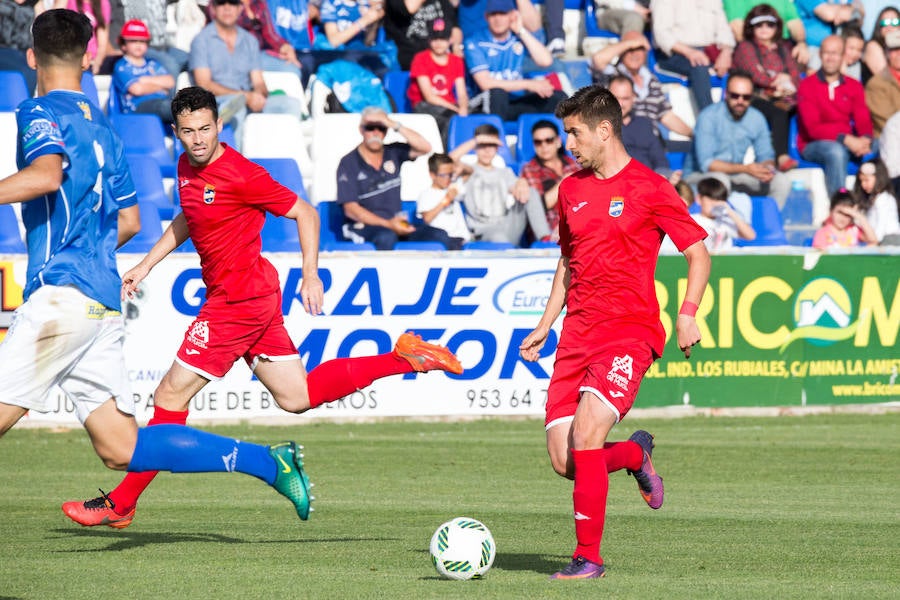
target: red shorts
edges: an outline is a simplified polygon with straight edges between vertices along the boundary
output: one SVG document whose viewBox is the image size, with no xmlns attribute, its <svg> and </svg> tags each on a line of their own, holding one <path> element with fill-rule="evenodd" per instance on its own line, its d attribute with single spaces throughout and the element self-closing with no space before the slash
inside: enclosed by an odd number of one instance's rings
<svg viewBox="0 0 900 600">
<path fill-rule="evenodd" d="M 272 360 L 299 359 L 297 349 L 285 328 L 281 308 L 281 293 L 230 303 L 218 298 L 208 299 L 187 331 L 176 358 L 183 366 L 211 380 L 221 379 L 231 368 L 237 359 L 241 357 L 253 368 L 257 359 L 263 356 Z"/>
<path fill-rule="evenodd" d="M 554 369 L 548 389 L 545 423 L 547 429 L 557 424 L 573 420 L 582 392 L 592 392 L 616 415 L 617 422 L 621 420 L 633 405 L 643 376 L 654 360 L 654 355 L 650 345 L 642 340 L 630 339 L 608 344 L 586 353 L 583 349 L 563 350 L 558 349 Z"/>
</svg>

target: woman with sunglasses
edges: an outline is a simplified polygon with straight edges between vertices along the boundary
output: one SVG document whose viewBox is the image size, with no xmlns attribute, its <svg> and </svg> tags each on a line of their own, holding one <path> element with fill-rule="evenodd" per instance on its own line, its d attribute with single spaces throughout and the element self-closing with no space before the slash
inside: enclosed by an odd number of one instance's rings
<svg viewBox="0 0 900 600">
<path fill-rule="evenodd" d="M 863 73 L 864 82 L 872 75 L 882 72 L 887 66 L 887 56 L 885 42 L 885 36 L 892 31 L 900 30 L 900 9 L 893 6 L 887 6 L 881 10 L 876 20 L 870 40 L 866 44 L 863 56 L 863 62 L 867 71 Z"/>
<path fill-rule="evenodd" d="M 796 109 L 796 93 L 800 78 L 800 68 L 792 55 L 789 43 L 782 38 L 782 20 L 777 11 L 769 4 L 760 4 L 749 11 L 744 21 L 744 39 L 737 46 L 734 57 L 734 68 L 750 73 L 754 86 L 754 96 L 751 104 L 765 116 L 772 134 L 772 143 L 776 153 L 778 170 L 787 171 L 797 166 L 797 162 L 789 156 L 789 122 Z"/>
<path fill-rule="evenodd" d="M 545 207 L 548 224 L 551 230 L 551 240 L 558 241 L 558 233 L 559 215 L 557 205 L 559 184 L 566 176 L 581 169 L 576 161 L 565 152 L 560 135 L 559 128 L 555 122 L 549 119 L 542 119 L 535 122 L 531 130 L 532 141 L 534 149 L 534 157 L 522 166 L 521 175 L 542 199 Z"/>
</svg>

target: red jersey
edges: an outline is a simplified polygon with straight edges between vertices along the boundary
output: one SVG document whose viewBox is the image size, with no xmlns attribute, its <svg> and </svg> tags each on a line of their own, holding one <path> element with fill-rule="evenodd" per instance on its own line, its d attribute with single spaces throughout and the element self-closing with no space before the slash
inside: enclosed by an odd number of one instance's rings
<svg viewBox="0 0 900 600">
<path fill-rule="evenodd" d="M 567 298 L 567 311 L 559 347 L 565 349 L 596 347 L 614 340 L 637 339 L 647 341 L 657 356 L 662 356 L 665 334 L 660 320 L 654 278 L 659 250 L 664 235 L 668 233 L 680 251 L 706 237 L 706 232 L 691 218 L 683 201 L 667 181 L 636 160 L 631 160 L 622 171 L 607 179 L 597 179 L 592 170 L 584 169 L 564 179 L 559 188 L 560 242 L 562 255 L 569 257 L 570 279 Z"/>
<path fill-rule="evenodd" d="M 465 76 L 463 60 L 459 56 L 448 54 L 448 63 L 444 65 L 437 64 L 432 57 L 430 50 L 426 49 L 416 54 L 413 58 L 410 68 L 410 83 L 407 93 L 413 107 L 424 99 L 416 77 L 427 76 L 435 93 L 452 104 L 458 104 L 455 92 L 455 81 Z"/>
<path fill-rule="evenodd" d="M 272 264 L 261 256 L 261 232 L 267 211 L 281 217 L 292 208 L 297 200 L 296 194 L 273 180 L 265 169 L 247 159 L 223 143 L 225 151 L 218 159 L 203 167 L 193 167 L 185 154 L 180 157 L 178 165 L 178 183 L 181 207 L 185 217 L 190 237 L 200 257 L 203 280 L 207 288 L 207 297 L 217 294 L 224 294 L 227 301 L 231 302 L 273 294 L 280 290 L 277 272 Z"/>
</svg>

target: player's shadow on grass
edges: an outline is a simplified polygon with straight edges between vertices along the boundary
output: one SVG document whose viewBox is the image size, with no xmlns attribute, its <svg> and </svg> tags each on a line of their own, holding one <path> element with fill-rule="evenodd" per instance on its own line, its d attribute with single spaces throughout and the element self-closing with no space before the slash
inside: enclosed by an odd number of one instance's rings
<svg viewBox="0 0 900 600">
<path fill-rule="evenodd" d="M 552 555 L 528 553 L 511 553 L 499 552 L 496 557 L 492 568 L 496 569 L 512 571 L 532 571 L 541 574 L 551 574 L 561 569 L 567 562 L 571 560 L 571 556 L 559 555 Z"/>
<path fill-rule="evenodd" d="M 96 552 L 117 551 L 154 545 L 190 542 L 225 544 L 274 544 L 363 542 L 376 541 L 399 541 L 392 538 L 371 538 L 355 537 L 300 539 L 258 540 L 248 540 L 219 534 L 207 533 L 186 533 L 125 531 L 121 530 L 117 531 L 90 529 L 55 529 L 53 533 L 62 534 L 68 537 L 93 538 L 113 541 L 110 545 L 102 548 L 86 549 L 58 550 L 58 552 Z"/>
</svg>

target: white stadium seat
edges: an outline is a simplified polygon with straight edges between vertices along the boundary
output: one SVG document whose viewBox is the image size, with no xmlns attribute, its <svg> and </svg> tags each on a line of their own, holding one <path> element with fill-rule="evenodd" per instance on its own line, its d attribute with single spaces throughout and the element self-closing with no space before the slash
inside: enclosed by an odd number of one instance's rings
<svg viewBox="0 0 900 600">
<path fill-rule="evenodd" d="M 296 161 L 304 180 L 305 185 L 312 187 L 314 172 L 313 164 L 307 151 L 303 124 L 296 116 L 288 114 L 252 113 L 247 115 L 243 128 L 242 155 L 259 158 L 291 158 Z"/>
</svg>

